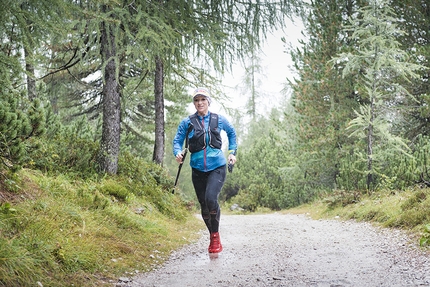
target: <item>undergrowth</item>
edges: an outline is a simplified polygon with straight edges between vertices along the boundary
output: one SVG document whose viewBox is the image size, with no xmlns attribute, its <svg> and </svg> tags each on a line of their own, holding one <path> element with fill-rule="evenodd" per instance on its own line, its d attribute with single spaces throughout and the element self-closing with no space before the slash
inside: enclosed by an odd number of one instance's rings
<svg viewBox="0 0 430 287">
<path fill-rule="evenodd" d="M 172 184 L 170 179 L 159 166 L 151 163 L 136 162 L 130 157 L 121 160 L 128 163 L 129 170 L 124 168 L 122 173 L 116 176 L 94 177 L 93 178 L 69 177 L 65 174 L 48 174 L 29 169 L 22 170 L 11 179 L 5 180 L 5 176 L 1 178 L 0 233 L 0 286 L 99 286 L 117 281 L 119 276 L 150 270 L 165 260 L 173 249 L 197 239 L 202 223 L 194 217 L 183 200 L 170 192 Z"/>
<path fill-rule="evenodd" d="M 310 204 L 305 205 L 289 210 L 292 212 L 308 213 L 314 218 L 329 218 L 338 217 L 342 219 L 353 219 L 359 221 L 367 221 L 375 223 L 388 228 L 398 228 L 409 231 L 417 237 L 417 242 L 422 246 L 430 246 L 430 188 L 423 188 L 419 186 L 415 186 L 404 191 L 386 190 L 382 190 L 368 194 L 355 191 L 349 193 L 345 191 L 339 191 L 326 195 L 317 201 Z"/>
</svg>

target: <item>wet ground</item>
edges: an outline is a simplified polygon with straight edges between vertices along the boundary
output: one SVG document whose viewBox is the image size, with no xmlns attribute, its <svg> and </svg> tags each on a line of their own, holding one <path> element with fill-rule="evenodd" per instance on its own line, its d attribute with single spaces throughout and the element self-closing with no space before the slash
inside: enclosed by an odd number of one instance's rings
<svg viewBox="0 0 430 287">
<path fill-rule="evenodd" d="M 221 215 L 220 235 L 224 250 L 217 255 L 210 255 L 207 251 L 209 237 L 206 231 L 202 231 L 202 237 L 199 241 L 173 253 L 165 265 L 154 271 L 136 276 L 126 285 L 132 287 L 166 286 L 190 287 L 210 286 L 316 286 L 320 287 L 361 286 L 400 286 L 430 286 L 430 258 L 429 253 L 418 248 L 416 242 L 411 240 L 405 233 L 397 230 L 379 229 L 367 223 L 357 223 L 352 221 L 322 220 L 313 220 L 303 215 L 281 214 L 274 213 L 261 215 Z"/>
</svg>

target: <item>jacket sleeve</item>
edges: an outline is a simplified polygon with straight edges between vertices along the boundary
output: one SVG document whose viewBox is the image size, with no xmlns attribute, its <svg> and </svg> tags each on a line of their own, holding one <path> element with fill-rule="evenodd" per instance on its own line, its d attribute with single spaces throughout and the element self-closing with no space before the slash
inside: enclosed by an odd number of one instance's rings
<svg viewBox="0 0 430 287">
<path fill-rule="evenodd" d="M 189 120 L 188 118 L 184 118 L 179 125 L 175 136 L 173 140 L 173 154 L 176 158 L 176 155 L 182 152 L 184 142 L 187 130 L 189 124 Z"/>
<path fill-rule="evenodd" d="M 224 130 L 226 132 L 228 140 L 228 149 L 229 153 L 234 153 L 235 155 L 237 148 L 237 143 L 236 132 L 234 128 L 230 123 L 224 116 L 220 116 L 219 127 L 219 128 Z"/>
</svg>

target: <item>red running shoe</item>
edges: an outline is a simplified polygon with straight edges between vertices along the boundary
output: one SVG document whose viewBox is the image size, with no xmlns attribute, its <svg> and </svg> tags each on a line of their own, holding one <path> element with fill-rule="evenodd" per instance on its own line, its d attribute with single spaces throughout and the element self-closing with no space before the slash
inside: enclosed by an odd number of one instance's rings
<svg viewBox="0 0 430 287">
<path fill-rule="evenodd" d="M 218 253 L 222 251 L 223 250 L 222 245 L 220 241 L 220 239 L 219 232 L 215 232 L 210 234 L 210 244 L 208 248 L 209 253 Z"/>
</svg>

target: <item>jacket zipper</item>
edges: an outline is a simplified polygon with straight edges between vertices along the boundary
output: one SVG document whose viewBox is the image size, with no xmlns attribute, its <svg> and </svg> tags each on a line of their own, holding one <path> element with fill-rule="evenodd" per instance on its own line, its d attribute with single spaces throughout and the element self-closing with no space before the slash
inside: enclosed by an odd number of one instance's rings
<svg viewBox="0 0 430 287">
<path fill-rule="evenodd" d="M 202 117 L 202 122 L 203 130 L 205 131 L 205 135 L 204 142 L 205 140 L 204 156 L 204 169 L 206 172 L 207 168 L 207 148 L 206 150 L 207 145 L 206 140 L 207 142 L 206 130 L 205 128 L 204 117 Z"/>
</svg>

